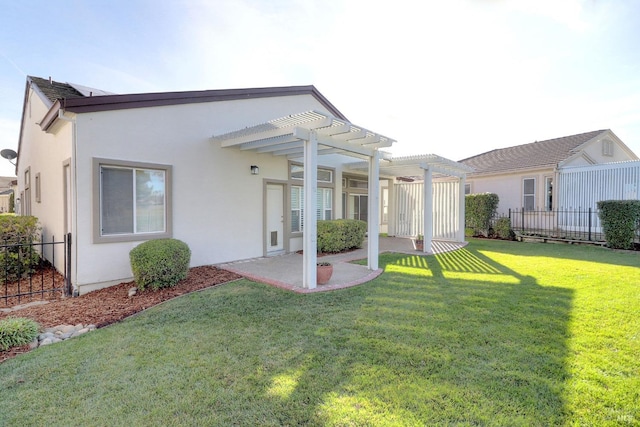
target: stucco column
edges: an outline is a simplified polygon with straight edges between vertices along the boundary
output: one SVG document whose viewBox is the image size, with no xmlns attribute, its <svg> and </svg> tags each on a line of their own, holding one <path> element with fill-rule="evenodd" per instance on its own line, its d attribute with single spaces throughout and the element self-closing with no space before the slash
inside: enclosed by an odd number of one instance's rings
<svg viewBox="0 0 640 427">
<path fill-rule="evenodd" d="M 368 186 L 368 268 L 371 270 L 378 270 L 379 240 L 379 157 L 379 153 L 376 149 L 373 156 L 369 157 Z"/>
<path fill-rule="evenodd" d="M 423 207 L 423 227 L 424 237 L 423 252 L 430 252 L 431 248 L 433 233 L 433 208 L 432 171 L 428 168 L 424 170 Z"/>
<path fill-rule="evenodd" d="M 318 144 L 316 130 L 311 130 L 309 140 L 304 140 L 304 162 L 303 167 L 304 187 L 304 208 L 303 219 L 304 223 L 303 234 L 303 288 L 314 289 L 317 285 L 316 267 L 317 259 L 317 218 L 316 214 L 317 208 L 317 160 Z"/>
<path fill-rule="evenodd" d="M 458 201 L 458 229 L 456 235 L 456 240 L 459 242 L 465 242 L 465 198 L 465 175 L 463 175 L 459 178 Z"/>
</svg>

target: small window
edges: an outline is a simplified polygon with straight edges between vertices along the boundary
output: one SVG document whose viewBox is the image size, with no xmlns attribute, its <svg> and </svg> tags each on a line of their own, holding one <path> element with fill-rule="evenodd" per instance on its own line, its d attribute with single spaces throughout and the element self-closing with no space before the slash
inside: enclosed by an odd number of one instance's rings
<svg viewBox="0 0 640 427">
<path fill-rule="evenodd" d="M 21 214 L 27 216 L 31 216 L 31 172 L 30 167 L 25 170 L 24 177 L 24 190 L 22 200 L 22 205 Z"/>
<path fill-rule="evenodd" d="M 545 207 L 546 211 L 552 211 L 553 209 L 553 179 L 552 177 L 549 177 L 545 178 Z"/>
<path fill-rule="evenodd" d="M 39 171 L 35 176 L 35 199 L 37 203 L 41 203 L 41 179 Z"/>
<path fill-rule="evenodd" d="M 333 170 L 318 168 L 317 173 L 317 181 L 320 182 L 330 183 L 333 182 Z M 294 164 L 290 164 L 290 179 L 303 180 L 304 178 L 304 169 L 302 165 Z"/>
<path fill-rule="evenodd" d="M 112 162 L 104 160 L 94 159 L 96 176 L 94 185 L 97 185 L 96 204 L 95 212 L 97 229 L 95 233 L 96 241 L 114 241 L 141 240 L 151 238 L 170 237 L 170 166 L 166 166 L 127 162 Z"/>
<path fill-rule="evenodd" d="M 464 187 L 465 195 L 471 194 L 471 184 L 469 183 L 465 183 L 465 189 Z"/>
<path fill-rule="evenodd" d="M 385 224 L 388 222 L 388 207 L 389 189 L 387 188 L 383 188 L 382 191 L 381 204 L 382 202 L 382 213 L 381 215 L 382 223 Z"/>
<path fill-rule="evenodd" d="M 523 179 L 523 207 L 525 211 L 533 211 L 535 208 L 535 179 L 531 178 L 532 179 Z"/>
<path fill-rule="evenodd" d="M 612 141 L 610 140 L 603 140 L 602 144 L 603 148 L 603 155 L 611 157 L 614 153 L 614 145 Z"/>
<path fill-rule="evenodd" d="M 368 189 L 368 182 L 365 180 L 353 179 L 349 179 L 349 188 L 360 189 Z"/>
</svg>

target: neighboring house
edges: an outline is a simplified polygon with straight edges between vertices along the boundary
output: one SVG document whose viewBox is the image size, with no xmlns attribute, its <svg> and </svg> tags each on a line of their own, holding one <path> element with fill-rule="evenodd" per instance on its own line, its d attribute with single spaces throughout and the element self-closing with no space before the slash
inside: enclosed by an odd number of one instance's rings
<svg viewBox="0 0 640 427">
<path fill-rule="evenodd" d="M 25 92 L 17 162 L 18 189 L 22 214 L 38 216 L 47 239 L 54 235 L 57 241 L 70 232 L 72 239 L 70 280 L 76 292 L 82 293 L 132 279 L 128 252 L 144 240 L 171 237 L 185 241 L 192 250 L 191 266 L 207 265 L 303 250 L 303 286 L 315 288 L 316 220 L 348 217 L 368 220 L 368 234 L 378 236 L 380 223 L 389 215 L 387 197 L 396 177 L 417 171 L 429 176 L 429 160 L 395 162 L 400 168 L 386 174 L 381 164 L 394 164 L 394 158 L 380 149 L 391 146 L 393 140 L 349 123 L 345 116 L 312 86 L 117 95 L 91 88 L 28 76 Z M 368 239 L 368 268 L 377 269 L 377 239 Z M 463 222 L 457 222 L 457 236 L 463 236 Z M 63 256 L 55 255 L 55 265 L 60 270 Z M 360 168 L 363 159 L 369 167 Z M 303 197 L 315 192 L 318 197 Z M 462 184 L 465 174 L 458 174 Z"/>
<path fill-rule="evenodd" d="M 504 215 L 510 208 L 528 211 L 551 211 L 564 204 L 558 199 L 557 184 L 561 168 L 635 160 L 639 158 L 610 130 L 598 130 L 590 132 L 494 150 L 461 160 L 460 163 L 473 168 L 474 172 L 467 174 L 466 194 L 490 192 L 498 194 L 500 201 L 498 212 Z"/>
<path fill-rule="evenodd" d="M 12 183 L 15 179 L 15 177 L 0 177 L 0 213 L 5 213 L 9 212 L 10 208 L 10 201 L 9 203 L 10 198 L 13 193 Z"/>
</svg>

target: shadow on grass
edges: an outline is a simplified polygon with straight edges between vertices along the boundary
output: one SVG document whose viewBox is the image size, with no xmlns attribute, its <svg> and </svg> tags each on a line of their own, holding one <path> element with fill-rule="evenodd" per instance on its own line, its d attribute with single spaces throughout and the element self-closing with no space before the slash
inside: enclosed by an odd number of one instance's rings
<svg viewBox="0 0 640 427">
<path fill-rule="evenodd" d="M 380 257 L 386 273 L 367 285 L 327 294 L 297 295 L 246 280 L 180 298 L 122 323 L 59 345 L 37 351 L 0 366 L 0 388 L 6 387 L 0 400 L 7 425 L 24 420 L 21 414 L 47 414 L 37 420 L 49 424 L 79 423 L 90 424 L 330 425 L 422 425 L 445 424 L 489 425 L 559 425 L 566 421 L 562 390 L 565 377 L 567 326 L 572 298 L 571 290 L 538 285 L 533 277 L 523 276 L 473 249 L 467 249 L 430 257 L 390 255 Z"/>
<path fill-rule="evenodd" d="M 521 275 L 475 250 L 462 250 L 430 257 L 390 255 L 381 256 L 381 264 L 387 271 L 379 283 L 358 294 L 363 299 L 347 332 L 327 329 L 323 335 L 332 337 L 326 347 L 309 349 L 304 369 L 295 371 L 295 385 L 287 396 L 290 401 L 304 400 L 311 389 L 323 402 L 315 412 L 322 414 L 322 423 L 339 424 L 348 420 L 357 424 L 397 423 L 404 424 L 460 423 L 474 425 L 558 425 L 566 421 L 563 387 L 567 376 L 566 366 L 568 329 L 573 291 L 564 288 L 539 286 L 534 277 Z"/>
</svg>

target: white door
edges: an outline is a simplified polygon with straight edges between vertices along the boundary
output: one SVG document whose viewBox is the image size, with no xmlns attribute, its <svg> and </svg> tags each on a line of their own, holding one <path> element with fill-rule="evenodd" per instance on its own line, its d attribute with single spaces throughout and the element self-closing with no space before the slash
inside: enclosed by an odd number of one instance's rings
<svg viewBox="0 0 640 427">
<path fill-rule="evenodd" d="M 284 190 L 282 185 L 268 184 L 266 198 L 266 242 L 267 254 L 271 254 L 283 251 L 284 247 L 283 243 L 284 231 Z"/>
</svg>

